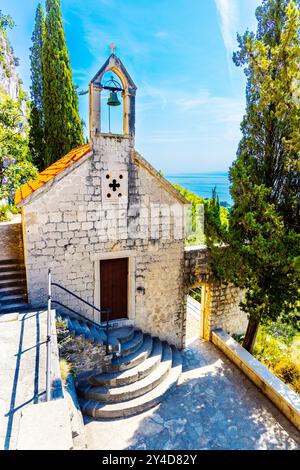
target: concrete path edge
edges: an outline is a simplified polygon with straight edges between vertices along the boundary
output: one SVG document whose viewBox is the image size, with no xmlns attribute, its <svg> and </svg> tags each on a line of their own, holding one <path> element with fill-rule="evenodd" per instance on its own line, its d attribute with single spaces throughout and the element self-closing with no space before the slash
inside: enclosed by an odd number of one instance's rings
<svg viewBox="0 0 300 470">
<path fill-rule="evenodd" d="M 241 346 L 228 334 L 221 329 L 217 329 L 212 332 L 212 343 L 216 346 L 248 377 L 275 405 L 292 423 L 300 431 L 300 396 L 277 377 L 265 366 Z"/>
</svg>

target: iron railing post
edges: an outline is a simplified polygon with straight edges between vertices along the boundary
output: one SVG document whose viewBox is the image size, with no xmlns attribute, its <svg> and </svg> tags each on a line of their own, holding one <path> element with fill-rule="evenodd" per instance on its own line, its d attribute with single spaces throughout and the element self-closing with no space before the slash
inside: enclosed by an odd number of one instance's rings
<svg viewBox="0 0 300 470">
<path fill-rule="evenodd" d="M 106 352 L 107 356 L 109 352 L 109 316 L 110 312 L 109 309 L 107 309 L 106 314 Z"/>
<path fill-rule="evenodd" d="M 51 303 L 58 305 L 64 309 L 68 310 L 74 314 L 81 319 L 93 325 L 106 331 L 106 353 L 109 354 L 109 326 L 110 316 L 113 310 L 109 309 L 104 309 L 102 310 L 89 302 L 85 300 L 73 292 L 59 284 L 55 282 L 52 282 L 51 270 L 49 268 L 48 277 L 48 310 L 49 330 L 48 337 L 51 341 Z M 52 287 L 56 287 L 62 290 L 82 302 L 86 305 L 93 309 L 93 320 L 87 318 L 79 312 L 74 310 L 68 306 L 58 301 L 54 298 L 52 298 L 51 289 Z M 98 313 L 99 318 L 99 322 L 97 324 L 94 317 L 95 311 Z M 105 320 L 103 317 L 103 324 L 101 324 L 102 318 L 102 313 L 106 314 L 106 326 L 105 324 Z M 50 365 L 50 354 L 49 356 L 49 367 Z M 47 356 L 47 365 L 48 363 L 48 354 Z"/>
<path fill-rule="evenodd" d="M 48 275 L 48 301 L 47 324 L 47 353 L 46 374 L 46 400 L 49 401 L 51 400 L 51 299 L 51 271 L 49 268 Z"/>
</svg>

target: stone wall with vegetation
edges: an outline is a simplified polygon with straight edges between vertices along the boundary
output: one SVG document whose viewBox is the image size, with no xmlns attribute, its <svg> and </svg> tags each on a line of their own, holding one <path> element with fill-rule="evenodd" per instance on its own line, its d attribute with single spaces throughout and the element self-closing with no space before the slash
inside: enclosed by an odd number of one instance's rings
<svg viewBox="0 0 300 470">
<path fill-rule="evenodd" d="M 23 260 L 23 246 L 22 227 L 21 223 L 11 222 L 0 222 L 0 260 L 11 259 L 16 259 Z"/>
<path fill-rule="evenodd" d="M 144 236 L 146 219 L 140 207 L 149 208 L 153 204 L 176 204 L 182 206 L 145 168 L 135 163 L 133 157 L 134 152 L 132 139 L 104 136 L 96 136 L 93 144 L 95 153 L 62 179 L 52 184 L 24 207 L 26 247 L 29 299 L 34 306 L 45 304 L 47 300 L 47 270 L 51 267 L 54 280 L 68 288 L 90 302 L 94 303 L 97 284 L 96 274 L 101 256 L 123 252 L 134 260 L 129 287 L 134 293 L 130 299 L 129 318 L 144 331 L 151 333 L 180 347 L 184 345 L 186 306 L 186 294 L 184 284 L 184 237 L 177 239 L 173 236 L 174 219 L 164 222 L 159 216 L 152 221 L 151 228 L 159 237 Z M 102 175 L 107 171 L 123 172 L 124 179 L 128 178 L 128 201 L 114 205 L 102 199 Z M 83 311 L 81 303 L 55 290 L 54 295 L 64 303 L 81 312 L 92 316 L 92 312 Z M 170 236 L 164 236 L 169 229 Z"/>
<path fill-rule="evenodd" d="M 106 354 L 106 348 L 104 344 L 90 342 L 79 336 L 75 337 L 71 336 L 68 329 L 63 321 L 57 321 L 57 333 L 59 349 L 59 354 L 60 358 L 65 360 L 72 373 L 78 378 L 83 374 L 87 374 L 93 371 L 103 372 L 104 365 L 111 363 L 112 356 Z"/>
<path fill-rule="evenodd" d="M 210 270 L 210 257 L 209 250 L 204 246 L 199 247 L 187 247 L 185 250 L 185 276 L 186 284 L 189 288 L 203 286 L 203 299 L 204 305 L 203 309 L 204 319 L 204 336 L 209 339 L 211 331 L 216 328 L 221 328 L 226 332 L 232 334 L 242 334 L 246 331 L 248 320 L 246 313 L 241 310 L 239 305 L 242 300 L 244 295 L 242 291 L 232 285 L 223 284 L 215 279 Z"/>
</svg>

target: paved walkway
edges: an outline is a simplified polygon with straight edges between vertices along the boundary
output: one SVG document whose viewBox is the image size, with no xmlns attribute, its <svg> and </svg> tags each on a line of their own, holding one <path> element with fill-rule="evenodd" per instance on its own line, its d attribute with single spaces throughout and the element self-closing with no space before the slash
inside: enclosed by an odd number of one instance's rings
<svg viewBox="0 0 300 470">
<path fill-rule="evenodd" d="M 197 339 L 183 354 L 184 369 L 178 387 L 158 407 L 140 415 L 122 420 L 108 421 L 97 421 L 87 418 L 85 427 L 89 449 L 117 450 L 122 449 L 169 450 L 234 449 L 232 450 L 300 449 L 300 434 L 271 403 L 219 350 L 209 343 Z"/>
<path fill-rule="evenodd" d="M 37 403 L 43 399 L 45 395 L 45 375 L 46 353 L 46 321 L 47 317 L 46 312 L 32 312 L 28 313 L 20 314 L 17 320 L 9 322 L 3 322 L 6 317 L 1 317 L 0 330 L 0 446 L 0 450 L 16 449 L 21 414 L 25 407 Z"/>
</svg>

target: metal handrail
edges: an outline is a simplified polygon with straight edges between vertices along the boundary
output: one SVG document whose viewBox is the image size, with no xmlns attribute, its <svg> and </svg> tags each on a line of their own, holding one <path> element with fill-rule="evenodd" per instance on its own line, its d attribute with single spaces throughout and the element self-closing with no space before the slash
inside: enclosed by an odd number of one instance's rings
<svg viewBox="0 0 300 470">
<path fill-rule="evenodd" d="M 87 305 L 100 313 L 100 314 L 110 310 L 111 309 L 100 309 L 95 306 L 82 298 L 76 294 L 64 287 L 57 283 L 53 282 L 50 284 L 53 286 L 55 286 L 63 290 L 71 295 L 81 301 Z"/>
<path fill-rule="evenodd" d="M 52 299 L 52 303 L 55 304 L 56 304 L 70 311 L 85 321 L 88 322 L 97 327 L 104 329 L 106 328 L 106 326 L 99 324 L 87 318 L 83 315 L 69 307 L 62 303 L 58 301 Z"/>
<path fill-rule="evenodd" d="M 48 270 L 48 304 L 47 327 L 47 352 L 46 375 L 46 400 L 49 401 L 51 400 L 51 345 L 52 335 L 51 331 L 52 327 L 51 322 L 51 304 L 54 303 L 70 311 L 81 318 L 85 321 L 90 323 L 94 325 L 99 328 L 105 328 L 106 332 L 106 354 L 110 353 L 109 352 L 109 323 L 110 319 L 111 309 L 100 309 L 66 288 L 57 283 L 52 282 L 52 277 L 51 269 Z M 69 307 L 54 299 L 52 299 L 52 286 L 57 287 L 71 295 L 82 302 L 95 310 L 101 314 L 104 313 L 106 314 L 106 325 L 104 326 L 88 318 Z"/>
</svg>

